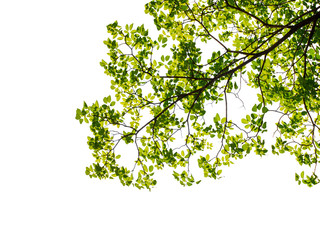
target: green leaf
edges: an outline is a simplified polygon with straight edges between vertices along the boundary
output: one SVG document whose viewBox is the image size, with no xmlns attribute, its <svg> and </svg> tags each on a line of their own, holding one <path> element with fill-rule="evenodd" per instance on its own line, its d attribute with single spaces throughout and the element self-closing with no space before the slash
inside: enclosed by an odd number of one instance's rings
<svg viewBox="0 0 320 240">
<path fill-rule="evenodd" d="M 253 112 L 256 112 L 257 110 L 257 105 L 255 104 L 252 109 Z"/>
<path fill-rule="evenodd" d="M 249 147 L 249 144 L 248 143 L 244 143 L 246 144 L 243 144 L 242 148 L 245 152 Z"/>
<path fill-rule="evenodd" d="M 268 112 L 268 108 L 264 107 L 262 109 L 262 113 L 264 113 Z"/>
<path fill-rule="evenodd" d="M 241 121 L 243 124 L 247 124 L 249 122 L 245 119 L 241 119 Z"/>
<path fill-rule="evenodd" d="M 76 112 L 77 115 L 82 115 L 82 111 L 79 109 L 77 109 Z"/>
<path fill-rule="evenodd" d="M 218 113 L 217 113 L 215 117 L 214 118 L 214 122 L 217 123 L 220 121 L 220 117 Z"/>
<path fill-rule="evenodd" d="M 111 101 L 111 96 L 109 95 L 108 97 L 104 97 L 103 101 L 106 103 L 112 102 Z"/>
</svg>

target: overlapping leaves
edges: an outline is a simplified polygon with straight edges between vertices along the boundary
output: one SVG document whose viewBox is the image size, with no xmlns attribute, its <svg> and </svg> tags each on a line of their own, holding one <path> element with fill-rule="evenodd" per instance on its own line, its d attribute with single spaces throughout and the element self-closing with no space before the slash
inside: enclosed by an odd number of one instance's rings
<svg viewBox="0 0 320 240">
<path fill-rule="evenodd" d="M 288 152 L 296 157 L 299 164 L 313 167 L 309 175 L 304 173 L 296 174 L 296 180 L 311 186 L 319 182 L 316 169 L 319 158 L 319 111 L 320 107 L 319 94 L 320 55 L 319 50 L 320 32 L 319 28 L 320 4 L 316 1 L 293 1 L 275 0 L 271 1 L 219 0 L 198 1 L 154 0 L 146 5 L 146 13 L 154 16 L 154 23 L 159 32 L 159 36 L 151 36 L 144 26 L 133 27 L 133 24 L 122 27 L 115 22 L 107 26 L 110 37 L 104 42 L 108 49 L 109 60 L 100 62 L 106 73 L 110 78 L 113 94 L 104 98 L 102 105 L 97 102 L 90 106 L 85 103 L 82 109 L 77 110 L 76 119 L 89 123 L 93 136 L 88 138 L 88 144 L 96 160 L 85 172 L 91 177 L 106 178 L 119 178 L 122 184 L 151 189 L 157 182 L 154 177 L 155 171 L 168 166 L 174 168 L 173 175 L 183 186 L 201 182 L 192 175 L 191 164 L 196 160 L 205 177 L 220 178 L 223 166 L 233 164 L 233 159 L 243 158 L 252 151 L 261 156 L 267 153 L 264 137 L 270 125 L 275 124 L 274 135 L 275 142 L 269 149 L 275 154 Z M 250 86 L 257 91 L 245 105 L 251 106 L 251 112 L 244 112 L 242 117 L 232 115 L 233 109 L 230 99 L 235 98 L 242 101 L 239 97 L 245 90 L 244 85 Z M 134 145 L 137 153 L 124 161 L 131 165 L 131 169 L 120 164 L 121 155 L 116 152 L 122 143 Z M 267 123 L 267 116 L 272 116 L 276 121 Z"/>
</svg>

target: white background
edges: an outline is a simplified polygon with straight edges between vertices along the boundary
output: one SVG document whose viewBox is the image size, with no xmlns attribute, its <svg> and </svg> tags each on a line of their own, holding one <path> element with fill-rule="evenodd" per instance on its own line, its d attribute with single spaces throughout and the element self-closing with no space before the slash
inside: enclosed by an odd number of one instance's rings
<svg viewBox="0 0 320 240">
<path fill-rule="evenodd" d="M 80 125 L 75 119 L 75 110 L 81 106 L 84 100 L 89 104 L 110 94 L 108 87 L 109 80 L 99 65 L 100 60 L 105 58 L 107 49 L 102 43 L 107 37 L 106 25 L 118 19 L 120 23 L 152 24 L 151 18 L 144 15 L 144 1 L 121 0 L 113 1 L 108 0 L 74 1 L 70 0 L 42 1 L 9 0 L 0 2 L 0 184 L 0 240 L 41 239 L 120 239 L 310 239 L 319 239 L 320 186 L 312 187 L 298 186 L 294 179 L 294 172 L 301 170 L 293 157 L 284 155 L 279 157 L 268 155 L 262 159 L 253 155 L 224 170 L 224 178 L 218 181 L 209 180 L 190 188 L 184 188 L 177 183 L 170 174 L 162 174 L 158 179 L 158 185 L 152 192 L 123 187 L 117 181 L 101 181 L 88 178 L 83 171 L 94 160 L 86 143 L 89 128 L 87 124 Z"/>
</svg>

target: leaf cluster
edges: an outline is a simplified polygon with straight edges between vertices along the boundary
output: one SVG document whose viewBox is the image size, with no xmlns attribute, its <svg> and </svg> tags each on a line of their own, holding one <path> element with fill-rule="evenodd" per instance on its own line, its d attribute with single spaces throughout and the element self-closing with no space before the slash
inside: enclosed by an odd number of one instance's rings
<svg viewBox="0 0 320 240">
<path fill-rule="evenodd" d="M 190 170 L 190 163 L 194 158 L 203 172 L 203 176 L 217 179 L 221 177 L 222 167 L 231 165 L 235 159 L 241 159 L 252 151 L 261 156 L 265 155 L 270 149 L 273 154 L 289 153 L 295 156 L 300 165 L 312 167 L 309 177 L 303 173 L 296 175 L 296 181 L 312 186 L 320 182 L 316 170 L 320 153 L 319 124 L 320 98 L 319 94 L 320 66 L 320 2 L 312 0 L 200 0 L 196 1 L 182 0 L 151 0 L 145 7 L 145 12 L 153 17 L 155 26 L 159 32 L 158 36 L 151 36 L 144 26 L 126 25 L 122 27 L 116 22 L 108 25 L 107 29 L 110 36 L 104 43 L 108 49 L 108 61 L 102 60 L 100 64 L 110 78 L 111 89 L 115 95 L 105 97 L 102 104 L 96 102 L 90 106 L 84 103 L 83 108 L 76 111 L 76 120 L 89 123 L 93 137 L 88 137 L 88 144 L 96 160 L 85 172 L 91 177 L 106 178 L 118 178 L 123 185 L 151 189 L 157 182 L 154 178 L 155 171 L 160 170 L 167 166 L 173 168 L 173 177 L 183 185 L 190 186 L 201 181 L 195 179 Z M 256 90 L 257 94 L 250 97 L 251 112 L 243 112 L 243 116 L 233 116 L 234 106 L 229 102 L 232 97 L 242 102 L 240 95 L 245 91 L 244 84 Z M 132 170 L 118 164 L 121 156 L 115 152 L 121 142 L 135 146 L 137 154 L 125 162 L 132 162 Z M 274 141 L 270 148 L 266 148 L 264 138 L 273 123 L 275 127 Z M 274 119 L 270 123 L 265 119 Z"/>
</svg>

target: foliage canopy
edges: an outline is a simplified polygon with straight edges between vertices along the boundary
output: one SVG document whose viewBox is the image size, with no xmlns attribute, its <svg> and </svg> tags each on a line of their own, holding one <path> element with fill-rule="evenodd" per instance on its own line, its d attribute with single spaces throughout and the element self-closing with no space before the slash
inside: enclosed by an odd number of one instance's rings
<svg viewBox="0 0 320 240">
<path fill-rule="evenodd" d="M 145 5 L 145 12 L 153 17 L 158 33 L 156 37 L 150 36 L 144 25 L 134 27 L 133 24 L 120 27 L 116 21 L 106 27 L 111 37 L 104 42 L 108 49 L 109 60 L 100 62 L 107 75 L 111 77 L 111 88 L 114 94 L 104 97 L 102 105 L 97 102 L 89 106 L 84 102 L 83 109 L 77 109 L 76 120 L 88 122 L 93 136 L 88 137 L 89 148 L 93 150 L 95 161 L 92 165 L 86 168 L 86 174 L 91 177 L 106 178 L 118 178 L 123 185 L 132 185 L 138 188 L 152 188 L 157 182 L 154 178 L 154 172 L 168 166 L 173 168 L 173 175 L 183 186 L 201 182 L 194 179 L 189 167 L 193 160 L 197 162 L 205 177 L 220 178 L 223 166 L 233 164 L 233 160 L 242 158 L 251 152 L 261 156 L 266 154 L 268 150 L 277 155 L 287 152 L 294 156 L 300 165 L 310 166 L 310 174 L 296 173 L 296 181 L 312 186 L 320 182 L 316 170 L 320 152 L 319 132 L 320 84 L 320 5 L 318 0 L 153 0 Z M 251 110 L 233 114 L 237 111 L 234 102 L 242 102 L 240 94 L 247 94 L 247 86 L 256 91 L 245 105 L 249 104 Z M 117 148 L 122 143 L 134 145 L 137 154 L 123 160 Z M 268 131 L 274 125 L 271 148 L 265 146 L 264 133 Z"/>
</svg>

